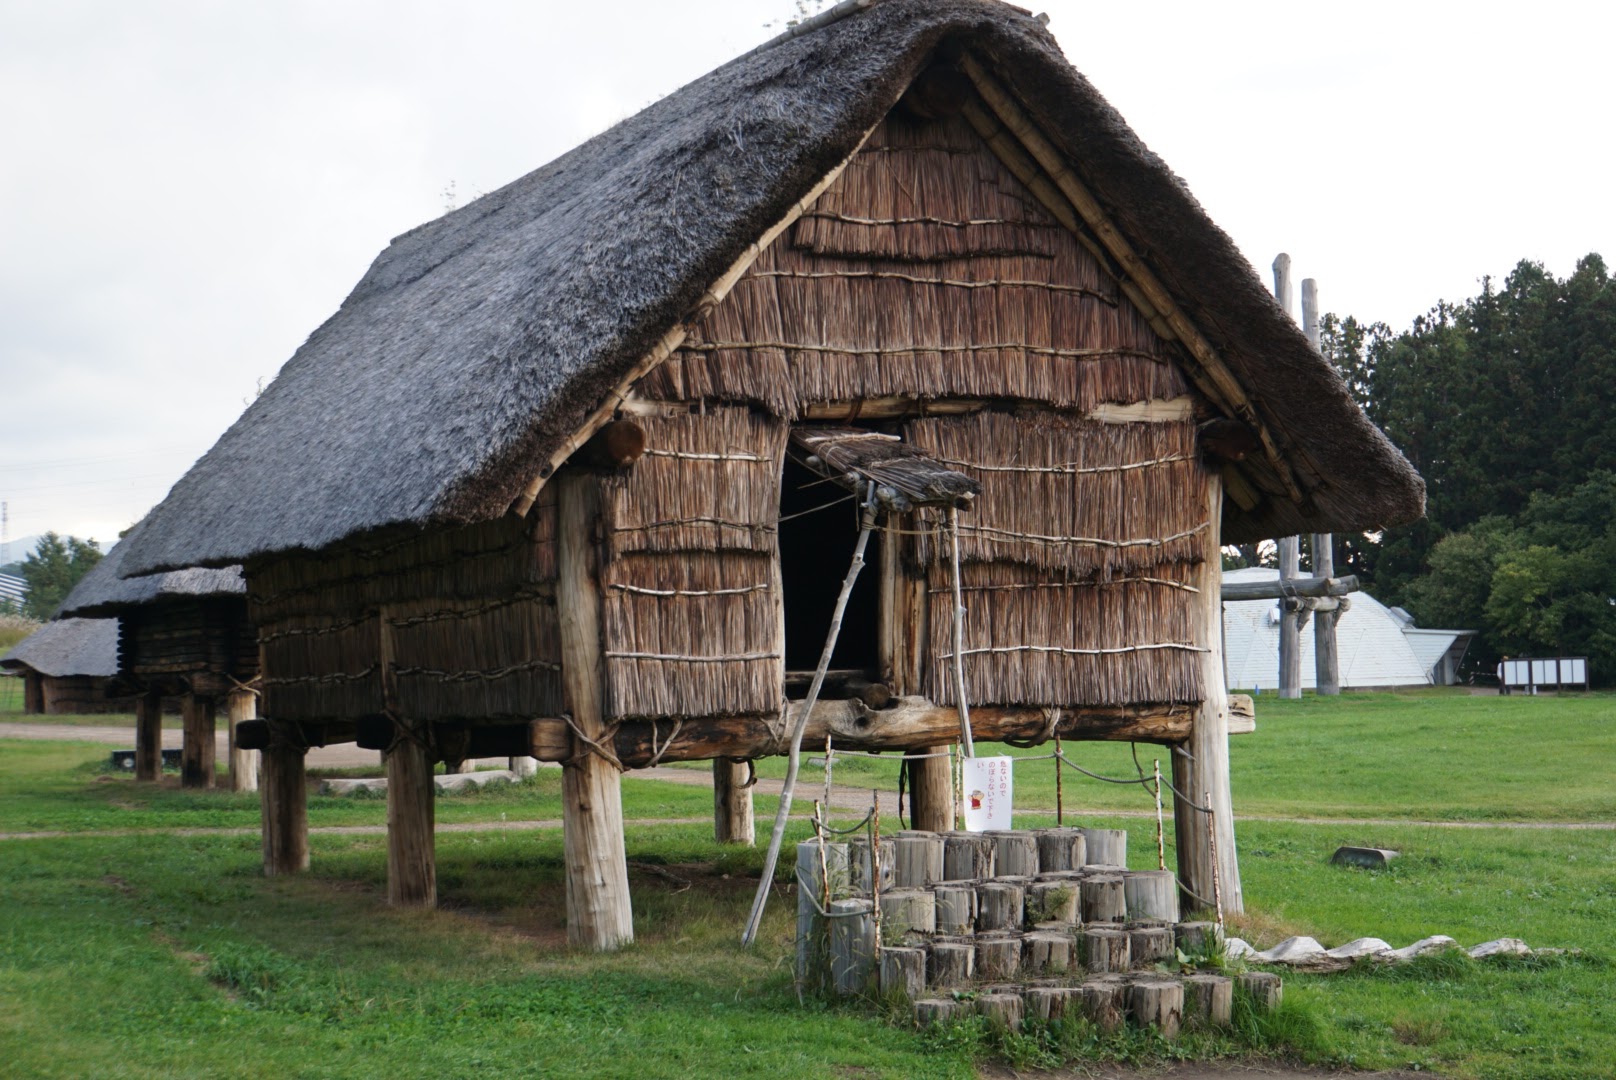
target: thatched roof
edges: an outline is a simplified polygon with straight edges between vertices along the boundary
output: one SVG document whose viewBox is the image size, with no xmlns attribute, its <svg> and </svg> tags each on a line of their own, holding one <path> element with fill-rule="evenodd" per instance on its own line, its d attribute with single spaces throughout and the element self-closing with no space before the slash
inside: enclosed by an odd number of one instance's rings
<svg viewBox="0 0 1616 1080">
<path fill-rule="evenodd" d="M 122 578 L 127 555 L 150 521 L 149 517 L 139 523 L 86 574 L 69 594 L 55 613 L 55 618 L 78 617 L 75 621 L 86 621 L 83 616 L 115 616 L 131 609 L 170 600 L 224 596 L 245 596 L 245 584 L 239 565 L 216 569 L 190 568 L 140 577 Z"/>
<path fill-rule="evenodd" d="M 1308 456 L 1323 476 L 1307 516 L 1285 500 L 1270 498 L 1242 530 L 1262 535 L 1373 528 L 1414 519 L 1423 511 L 1423 486 L 1409 465 L 1353 404 L 1342 381 L 1315 355 L 1228 237 L 1212 223 L 1182 184 L 1063 56 L 1044 27 L 1019 9 L 988 0 L 880 0 L 869 8 L 715 70 L 533 173 L 394 240 L 335 314 L 300 348 L 268 389 L 174 488 L 129 552 L 128 573 L 228 563 L 295 548 L 316 549 L 373 529 L 487 520 L 505 512 L 535 472 L 666 330 L 691 312 L 710 283 L 853 148 L 938 52 L 964 48 L 1005 86 L 1071 164 L 1200 331 L 1220 351 L 1277 437 Z"/>
<path fill-rule="evenodd" d="M 85 676 L 110 677 L 118 672 L 119 623 L 117 619 L 68 618 L 51 621 L 0 657 L 0 667 L 13 670 L 24 666 L 49 677 Z"/>
</svg>

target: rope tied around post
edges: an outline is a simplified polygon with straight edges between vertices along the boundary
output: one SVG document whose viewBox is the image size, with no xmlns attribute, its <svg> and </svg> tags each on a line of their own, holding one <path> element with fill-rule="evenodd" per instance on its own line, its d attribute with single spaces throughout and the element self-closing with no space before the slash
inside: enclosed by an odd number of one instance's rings
<svg viewBox="0 0 1616 1080">
<path fill-rule="evenodd" d="M 390 755 L 402 744 L 413 743 L 421 747 L 427 754 L 430 761 L 435 752 L 432 729 L 430 724 L 423 725 L 418 729 L 392 709 L 384 709 L 383 714 L 391 722 L 393 736 L 384 750 L 384 755 Z"/>
<path fill-rule="evenodd" d="M 575 764 L 584 760 L 592 753 L 600 757 L 615 768 L 620 773 L 628 771 L 609 747 L 588 737 L 579 727 L 569 712 L 562 712 L 561 717 L 579 743 L 583 744 L 583 749 L 576 750 L 563 764 Z M 608 742 L 614 742 L 618 725 L 612 724 L 607 727 L 604 736 Z"/>
</svg>

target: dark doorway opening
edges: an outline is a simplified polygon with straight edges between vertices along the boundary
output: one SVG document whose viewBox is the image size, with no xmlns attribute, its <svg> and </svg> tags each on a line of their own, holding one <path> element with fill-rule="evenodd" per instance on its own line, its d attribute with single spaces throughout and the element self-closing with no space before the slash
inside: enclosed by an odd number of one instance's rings
<svg viewBox="0 0 1616 1080">
<path fill-rule="evenodd" d="M 844 487 L 823 478 L 787 455 L 782 479 L 781 518 L 778 537 L 780 551 L 785 627 L 785 666 L 788 672 L 811 671 L 817 666 L 843 580 L 849 567 L 858 536 L 858 507 Z M 873 534 L 865 550 L 865 564 L 850 596 L 830 668 L 837 670 L 858 670 L 873 680 L 878 670 L 879 566 L 879 537 Z"/>
</svg>

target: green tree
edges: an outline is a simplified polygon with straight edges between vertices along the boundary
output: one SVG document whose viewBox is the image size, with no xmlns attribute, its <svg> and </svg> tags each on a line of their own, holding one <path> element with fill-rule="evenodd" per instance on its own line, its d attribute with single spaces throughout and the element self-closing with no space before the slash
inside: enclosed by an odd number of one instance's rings
<svg viewBox="0 0 1616 1080">
<path fill-rule="evenodd" d="M 49 619 L 75 585 L 104 557 L 93 540 L 86 541 L 71 537 L 64 538 L 53 532 L 48 532 L 39 541 L 34 550 L 23 562 L 21 571 L 29 587 L 23 613 L 33 618 L 42 620 Z"/>
</svg>

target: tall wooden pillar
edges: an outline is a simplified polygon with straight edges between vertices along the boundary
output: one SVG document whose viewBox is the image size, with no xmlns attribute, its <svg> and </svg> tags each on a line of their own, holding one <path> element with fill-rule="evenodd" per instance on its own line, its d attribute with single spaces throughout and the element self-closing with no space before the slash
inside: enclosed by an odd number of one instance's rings
<svg viewBox="0 0 1616 1080">
<path fill-rule="evenodd" d="M 270 721 L 270 743 L 263 752 L 260 786 L 263 863 L 265 876 L 278 876 L 306 871 L 309 865 L 306 777 L 306 749 L 295 726 Z"/>
<path fill-rule="evenodd" d="M 1224 913 L 1244 911 L 1235 841 L 1228 741 L 1229 717 L 1227 689 L 1223 680 L 1220 528 L 1222 495 L 1222 481 L 1214 475 L 1208 477 L 1208 512 L 1210 517 L 1199 575 L 1200 601 L 1198 644 L 1207 650 L 1199 654 L 1204 698 L 1195 715 L 1191 736 L 1181 747 L 1190 757 L 1173 752 L 1173 782 L 1183 796 L 1174 798 L 1174 818 L 1179 877 L 1186 892 L 1185 905 L 1192 909 L 1210 907 L 1214 899 L 1214 865 L 1216 869 L 1216 888 Z M 1210 796 L 1210 827 L 1206 812 Z"/>
<path fill-rule="evenodd" d="M 879 569 L 881 585 L 878 631 L 881 673 L 897 695 L 921 694 L 927 643 L 929 604 L 925 578 L 910 571 L 903 563 L 900 530 L 909 519 L 905 518 L 881 534 Z M 909 759 L 907 764 L 910 783 L 910 823 L 916 830 L 947 831 L 954 827 L 955 798 L 951 761 L 946 755 Z M 945 755 L 947 744 L 922 749 L 919 753 Z"/>
<path fill-rule="evenodd" d="M 162 735 L 161 731 L 162 701 L 160 692 L 149 690 L 136 697 L 135 762 L 135 779 L 139 782 L 155 782 L 160 778 L 162 766 Z"/>
<path fill-rule="evenodd" d="M 557 599 L 565 702 L 575 730 L 573 758 L 564 764 L 563 783 L 564 852 L 569 942 L 601 951 L 613 950 L 633 941 L 632 909 L 627 874 L 619 772 L 593 745 L 607 736 L 603 715 L 603 667 L 601 625 L 601 597 L 597 563 L 596 533 L 599 516 L 599 480 L 593 475 L 566 468 L 553 479 L 557 486 Z"/>
<path fill-rule="evenodd" d="M 1340 694 L 1340 669 L 1336 629 L 1340 611 L 1334 610 L 1319 610 L 1314 613 L 1314 629 L 1316 692 L 1320 695 L 1331 696 Z M 1334 577 L 1333 554 L 1333 535 L 1326 533 L 1314 533 L 1312 537 L 1312 572 L 1315 576 Z"/>
<path fill-rule="evenodd" d="M 721 758 L 713 760 L 715 835 L 716 842 L 755 846 L 755 825 L 752 790 L 748 785 L 750 769 L 746 762 Z"/>
<path fill-rule="evenodd" d="M 213 699 L 189 693 L 182 700 L 183 739 L 181 757 L 181 787 L 198 789 L 214 786 L 216 766 L 216 739 L 215 735 L 216 709 Z"/>
<path fill-rule="evenodd" d="M 241 749 L 237 744 L 237 727 L 240 722 L 257 718 L 257 695 L 250 690 L 236 689 L 227 696 L 228 768 L 229 789 L 234 792 L 252 792 L 258 790 L 260 758 L 259 751 Z"/>
<path fill-rule="evenodd" d="M 387 777 L 388 901 L 393 906 L 435 907 L 436 901 L 435 847 L 435 792 L 433 768 L 437 755 L 431 744 L 431 726 L 402 717 L 397 690 L 395 653 L 390 610 L 385 605 L 378 610 L 379 664 L 382 674 L 384 706 L 396 723 L 392 744 L 384 754 Z"/>
<path fill-rule="evenodd" d="M 24 673 L 24 713 L 28 715 L 42 715 L 45 711 L 43 676 L 37 672 L 29 670 Z"/>
<path fill-rule="evenodd" d="M 1298 700 L 1301 696 L 1301 664 L 1300 611 L 1290 606 L 1290 599 L 1282 596 L 1277 602 L 1280 606 L 1280 632 L 1278 650 L 1278 691 L 1281 698 Z M 1299 537 L 1291 536 L 1278 540 L 1279 570 L 1282 592 L 1284 582 L 1299 576 Z"/>
</svg>

